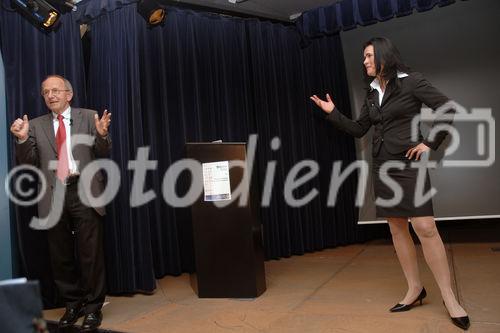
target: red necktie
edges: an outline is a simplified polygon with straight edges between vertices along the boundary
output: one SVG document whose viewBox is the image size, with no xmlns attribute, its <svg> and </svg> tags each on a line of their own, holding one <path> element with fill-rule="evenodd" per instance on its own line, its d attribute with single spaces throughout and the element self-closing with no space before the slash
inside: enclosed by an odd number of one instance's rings
<svg viewBox="0 0 500 333">
<path fill-rule="evenodd" d="M 69 167 L 68 156 L 66 146 L 66 133 L 65 126 L 63 120 L 64 117 L 59 113 L 57 117 L 59 124 L 58 130 L 56 136 L 56 140 L 58 156 L 57 173 L 57 177 L 63 182 L 65 181 L 69 173 Z"/>
</svg>

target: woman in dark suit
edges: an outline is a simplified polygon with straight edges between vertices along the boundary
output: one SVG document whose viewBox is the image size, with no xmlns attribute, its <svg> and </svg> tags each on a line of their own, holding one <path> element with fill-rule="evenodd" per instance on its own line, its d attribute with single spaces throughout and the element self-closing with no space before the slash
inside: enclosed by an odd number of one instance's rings
<svg viewBox="0 0 500 333">
<path fill-rule="evenodd" d="M 436 150 L 445 138 L 447 131 L 439 131 L 433 138 L 429 137 L 424 139 L 419 130 L 417 142 L 412 141 L 412 119 L 420 114 L 422 102 L 434 110 L 444 105 L 450 100 L 436 89 L 420 73 L 412 72 L 403 64 L 399 52 L 387 38 L 373 38 L 364 44 L 364 75 L 369 87 L 359 118 L 354 122 L 342 114 L 336 107 L 330 96 L 326 94 L 326 101 L 313 94 L 310 98 L 325 114 L 325 118 L 338 128 L 356 137 L 362 137 L 373 125 L 373 174 L 377 216 L 386 218 L 390 228 L 394 246 L 408 284 L 408 290 L 404 298 L 389 311 L 394 312 L 407 311 L 426 297 L 426 292 L 422 284 L 419 273 L 415 246 L 409 233 L 409 220 L 421 242 L 426 261 L 432 271 L 439 286 L 444 303 L 454 324 L 463 329 L 467 329 L 470 325 L 468 315 L 458 302 L 452 290 L 450 274 L 444 246 L 435 224 L 431 198 L 423 202 L 418 202 L 416 196 L 418 169 L 411 166 L 411 160 L 417 160 L 431 149 Z M 398 194 L 388 185 L 388 176 L 402 188 L 402 198 L 392 205 L 388 205 L 389 199 L 397 198 Z M 426 170 L 422 194 L 427 193 L 431 187 L 429 177 Z M 395 163 L 387 170 L 388 162 Z M 453 113 L 451 108 L 447 114 Z"/>
</svg>

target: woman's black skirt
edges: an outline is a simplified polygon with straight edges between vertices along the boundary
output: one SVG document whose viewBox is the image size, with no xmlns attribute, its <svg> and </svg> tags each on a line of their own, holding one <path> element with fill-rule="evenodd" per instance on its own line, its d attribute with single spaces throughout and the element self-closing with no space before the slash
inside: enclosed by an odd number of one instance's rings
<svg viewBox="0 0 500 333">
<path fill-rule="evenodd" d="M 429 192 L 431 185 L 427 167 L 421 170 L 421 180 L 418 179 L 419 168 L 410 166 L 412 162 L 405 157 L 406 152 L 399 154 L 390 154 L 382 144 L 378 156 L 373 158 L 372 167 L 374 190 L 376 198 L 380 201 L 380 199 L 389 200 L 395 198 L 395 192 L 392 187 L 397 184 L 402 190 L 402 195 L 401 200 L 391 200 L 391 203 L 386 203 L 376 202 L 376 211 L 377 217 L 383 218 L 394 217 L 405 217 L 434 216 L 433 207 L 431 198 L 424 200 L 420 200 L 424 195 Z M 386 162 L 391 162 L 403 169 L 390 167 L 384 172 L 382 167 Z M 416 196 L 417 180 L 422 182 L 422 188 L 418 189 L 421 194 Z M 390 187 L 387 183 L 393 184 Z"/>
</svg>

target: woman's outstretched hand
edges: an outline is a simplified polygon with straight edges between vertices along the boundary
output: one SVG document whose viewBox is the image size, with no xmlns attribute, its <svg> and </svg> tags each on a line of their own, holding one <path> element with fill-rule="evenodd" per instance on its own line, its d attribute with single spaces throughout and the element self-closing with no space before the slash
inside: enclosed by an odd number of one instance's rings
<svg viewBox="0 0 500 333">
<path fill-rule="evenodd" d="M 331 113 L 334 110 L 335 106 L 329 94 L 326 95 L 327 100 L 325 101 L 321 99 L 316 95 L 311 96 L 310 99 L 320 108 L 325 112 L 327 113 Z"/>
</svg>

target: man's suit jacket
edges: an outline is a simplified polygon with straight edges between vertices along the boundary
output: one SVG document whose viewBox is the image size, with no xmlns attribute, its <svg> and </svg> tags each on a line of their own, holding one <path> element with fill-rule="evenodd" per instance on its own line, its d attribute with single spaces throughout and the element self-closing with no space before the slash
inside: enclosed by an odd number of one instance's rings
<svg viewBox="0 0 500 333">
<path fill-rule="evenodd" d="M 40 116 L 34 119 L 29 121 L 29 134 L 28 138 L 25 142 L 16 144 L 16 156 L 19 163 L 33 165 L 39 168 L 47 181 L 47 190 L 38 203 L 38 211 L 39 217 L 43 218 L 47 216 L 50 211 L 56 179 L 56 170 L 49 170 L 49 162 L 52 160 L 57 160 L 57 150 L 53 122 L 53 116 L 50 111 L 48 114 Z M 75 161 L 78 161 L 78 170 L 81 172 L 91 162 L 97 158 L 103 158 L 108 156 L 111 148 L 111 142 L 109 134 L 106 139 L 101 137 L 96 132 L 94 116 L 97 111 L 77 108 L 71 108 L 71 136 L 78 134 L 87 134 L 94 138 L 94 144 L 91 146 L 80 144 L 73 147 L 72 153 Z M 98 171 L 92 179 L 90 187 L 92 194 L 96 197 L 103 193 L 104 189 L 104 178 L 102 172 Z M 105 207 L 94 207 L 97 212 L 101 215 L 105 215 Z"/>
<path fill-rule="evenodd" d="M 361 137 L 374 125 L 372 155 L 376 157 L 383 143 L 389 154 L 401 154 L 417 144 L 422 142 L 435 151 L 447 135 L 447 131 L 439 131 L 434 140 L 424 139 L 418 127 L 418 142 L 411 141 L 412 127 L 412 119 L 416 116 L 420 115 L 422 103 L 435 110 L 450 100 L 433 86 L 419 73 L 414 72 L 405 77 L 391 80 L 387 86 L 381 103 L 379 106 L 378 91 L 374 89 L 368 91 L 359 117 L 355 122 L 345 116 L 336 108 L 326 117 L 334 126 L 356 137 Z M 445 120 L 437 118 L 433 123 L 451 123 L 451 119 Z M 453 114 L 455 110 L 448 110 L 445 116 Z M 395 80 L 399 80 L 400 88 L 395 84 Z"/>
</svg>

